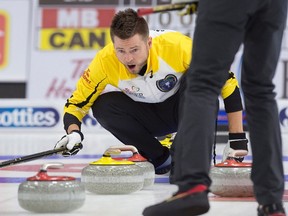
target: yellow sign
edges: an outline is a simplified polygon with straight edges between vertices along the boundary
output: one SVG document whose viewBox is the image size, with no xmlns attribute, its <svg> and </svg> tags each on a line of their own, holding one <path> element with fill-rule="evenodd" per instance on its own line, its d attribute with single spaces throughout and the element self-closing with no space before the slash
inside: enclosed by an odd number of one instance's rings
<svg viewBox="0 0 288 216">
<path fill-rule="evenodd" d="M 93 29 L 89 28 L 85 29 L 84 28 L 78 29 L 73 28 L 73 29 L 66 28 L 62 30 L 58 28 L 53 29 L 40 29 L 40 38 L 41 40 L 39 46 L 40 50 L 76 50 L 101 49 L 111 41 L 110 36 L 110 32 L 109 28 L 97 28 Z"/>
</svg>

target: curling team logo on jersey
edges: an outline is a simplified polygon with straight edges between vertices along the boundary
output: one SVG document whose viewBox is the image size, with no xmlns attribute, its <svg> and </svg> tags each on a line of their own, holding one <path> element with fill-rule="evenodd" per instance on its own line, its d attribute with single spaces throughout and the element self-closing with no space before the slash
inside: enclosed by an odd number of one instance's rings
<svg viewBox="0 0 288 216">
<path fill-rule="evenodd" d="M 288 127 L 288 108 L 283 108 L 285 109 L 280 110 L 279 115 L 280 122 L 283 127 Z"/>
<path fill-rule="evenodd" d="M 139 92 L 140 90 L 140 88 L 135 86 L 132 86 L 131 89 L 127 88 L 123 89 L 123 92 L 128 95 L 143 99 L 145 99 L 144 95 L 142 94 L 144 93 Z"/>
<path fill-rule="evenodd" d="M 168 75 L 163 79 L 157 81 L 156 84 L 158 89 L 163 92 L 167 92 L 174 88 L 175 84 L 176 86 L 177 81 L 177 77 L 175 75 L 171 74 Z"/>
<path fill-rule="evenodd" d="M 17 128 L 33 128 L 52 127 L 56 125 L 59 121 L 59 114 L 57 110 L 53 108 L 47 107 L 3 107 L 5 108 L 0 108 L 0 128 L 12 128 L 10 127 Z"/>
</svg>

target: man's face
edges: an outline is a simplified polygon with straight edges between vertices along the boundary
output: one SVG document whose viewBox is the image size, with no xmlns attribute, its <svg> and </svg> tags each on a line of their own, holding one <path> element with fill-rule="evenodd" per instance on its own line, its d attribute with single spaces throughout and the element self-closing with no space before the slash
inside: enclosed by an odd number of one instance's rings
<svg viewBox="0 0 288 216">
<path fill-rule="evenodd" d="M 114 46 L 117 57 L 122 64 L 127 68 L 129 72 L 134 74 L 138 74 L 143 66 L 147 63 L 147 59 L 149 54 L 149 50 L 151 46 L 152 40 L 149 36 L 148 40 L 144 39 L 138 34 L 137 34 L 132 37 L 128 39 L 123 40 L 116 36 L 114 36 Z"/>
</svg>

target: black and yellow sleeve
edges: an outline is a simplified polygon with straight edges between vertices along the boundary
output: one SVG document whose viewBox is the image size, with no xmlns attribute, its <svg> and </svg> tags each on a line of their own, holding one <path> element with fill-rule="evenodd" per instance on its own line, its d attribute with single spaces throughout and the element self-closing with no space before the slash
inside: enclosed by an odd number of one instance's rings
<svg viewBox="0 0 288 216">
<path fill-rule="evenodd" d="M 229 113 L 243 110 L 243 108 L 241 96 L 238 82 L 233 72 L 229 71 L 229 76 L 225 84 L 222 89 L 221 94 L 222 97 L 224 101 L 224 104 L 226 113 Z"/>
</svg>

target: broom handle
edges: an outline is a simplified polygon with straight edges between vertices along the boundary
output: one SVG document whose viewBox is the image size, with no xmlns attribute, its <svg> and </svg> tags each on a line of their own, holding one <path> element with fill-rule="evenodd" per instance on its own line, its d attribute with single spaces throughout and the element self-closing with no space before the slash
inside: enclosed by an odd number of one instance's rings
<svg viewBox="0 0 288 216">
<path fill-rule="evenodd" d="M 9 160 L 1 162 L 0 163 L 0 168 L 17 164 L 34 160 L 45 157 L 46 156 L 50 156 L 57 153 L 62 152 L 67 149 L 65 148 L 67 147 L 62 147 L 55 149 L 41 152 L 25 156 Z"/>
<path fill-rule="evenodd" d="M 137 11 L 138 15 L 140 16 L 156 13 L 171 11 L 176 10 L 180 10 L 184 8 L 185 6 L 185 4 L 174 4 L 176 5 L 171 4 L 169 5 L 164 5 L 152 7 L 146 8 L 139 8 Z"/>
<path fill-rule="evenodd" d="M 197 6 L 199 0 L 192 0 L 187 2 L 187 1 L 172 4 L 156 5 L 158 6 L 148 7 L 139 8 L 138 7 L 137 12 L 139 16 L 147 15 L 155 13 L 158 13 L 172 11 L 179 10 L 179 11 L 183 9 L 188 5 L 194 5 L 196 8 L 196 4 Z"/>
</svg>

